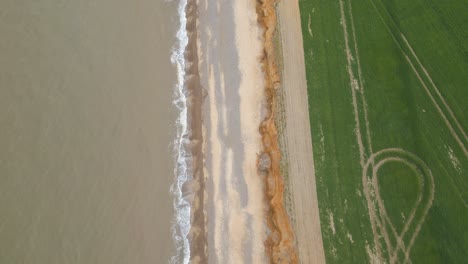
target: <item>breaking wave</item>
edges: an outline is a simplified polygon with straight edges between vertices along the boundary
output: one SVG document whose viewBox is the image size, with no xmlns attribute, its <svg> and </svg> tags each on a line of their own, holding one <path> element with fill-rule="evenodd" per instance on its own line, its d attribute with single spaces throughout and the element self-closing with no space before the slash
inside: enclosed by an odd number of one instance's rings
<svg viewBox="0 0 468 264">
<path fill-rule="evenodd" d="M 176 255 L 171 258 L 170 263 L 174 264 L 178 263 L 188 264 L 190 259 L 190 245 L 188 237 L 191 225 L 190 221 L 191 213 L 191 204 L 184 193 L 183 184 L 192 179 L 190 165 L 192 161 L 189 145 L 190 146 L 188 116 L 188 101 L 187 90 L 185 86 L 186 71 L 185 73 L 186 61 L 184 54 L 189 40 L 186 28 L 187 22 L 186 12 L 187 0 L 180 0 L 178 7 L 178 12 L 180 25 L 177 34 L 177 42 L 171 54 L 171 61 L 177 66 L 177 83 L 175 87 L 175 98 L 173 103 L 177 108 L 179 112 L 177 120 L 177 131 L 174 146 L 175 159 L 174 182 L 171 187 L 171 191 L 174 197 L 173 205 L 175 213 L 172 229 L 172 234 L 176 250 Z"/>
</svg>

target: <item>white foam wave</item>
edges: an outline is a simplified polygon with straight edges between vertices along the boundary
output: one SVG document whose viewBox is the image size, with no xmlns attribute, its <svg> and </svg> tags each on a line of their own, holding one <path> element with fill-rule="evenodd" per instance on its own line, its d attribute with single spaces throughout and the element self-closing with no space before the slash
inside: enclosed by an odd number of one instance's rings
<svg viewBox="0 0 468 264">
<path fill-rule="evenodd" d="M 183 263 L 188 264 L 190 259 L 190 244 L 188 238 L 188 234 L 190 230 L 191 205 L 184 194 L 183 187 L 184 183 L 192 179 L 191 170 L 191 153 L 188 147 L 190 142 L 189 137 L 187 95 L 185 84 L 184 86 L 186 71 L 185 73 L 186 62 L 184 54 L 188 43 L 188 36 L 186 28 L 187 22 L 186 12 L 187 0 L 180 0 L 178 7 L 178 12 L 180 25 L 177 34 L 177 42 L 172 52 L 171 61 L 177 66 L 177 83 L 175 89 L 175 97 L 174 104 L 180 112 L 177 121 L 177 133 L 174 145 L 175 156 L 176 162 L 174 171 L 175 177 L 171 190 L 174 196 L 173 204 L 175 212 L 175 217 L 172 228 L 172 232 L 174 243 L 176 247 L 176 255 L 171 258 L 170 263 L 175 264 Z"/>
</svg>

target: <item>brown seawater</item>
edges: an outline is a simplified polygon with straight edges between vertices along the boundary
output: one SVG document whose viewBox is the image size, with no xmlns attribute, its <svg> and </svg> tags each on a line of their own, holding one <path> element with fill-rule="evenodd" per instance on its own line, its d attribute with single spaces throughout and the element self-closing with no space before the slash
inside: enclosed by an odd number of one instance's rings
<svg viewBox="0 0 468 264">
<path fill-rule="evenodd" d="M 177 129 L 175 123 L 178 113 L 172 102 L 177 76 L 176 66 L 170 60 L 177 37 L 178 23 L 177 2 L 105 0 L 95 1 L 23 0 L 3 0 L 0 4 L 0 263 L 167 263 L 177 252 L 172 242 L 173 196 L 169 190 L 174 178 L 173 142 Z"/>
</svg>

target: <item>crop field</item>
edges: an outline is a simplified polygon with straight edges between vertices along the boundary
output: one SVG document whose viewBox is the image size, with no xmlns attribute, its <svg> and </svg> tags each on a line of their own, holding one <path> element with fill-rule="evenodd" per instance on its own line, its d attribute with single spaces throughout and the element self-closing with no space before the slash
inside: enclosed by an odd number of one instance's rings
<svg viewBox="0 0 468 264">
<path fill-rule="evenodd" d="M 468 26 L 468 1 L 457 0 L 299 0 L 305 53 L 311 124 L 321 225 L 327 263 L 466 263 L 468 256 Z"/>
</svg>

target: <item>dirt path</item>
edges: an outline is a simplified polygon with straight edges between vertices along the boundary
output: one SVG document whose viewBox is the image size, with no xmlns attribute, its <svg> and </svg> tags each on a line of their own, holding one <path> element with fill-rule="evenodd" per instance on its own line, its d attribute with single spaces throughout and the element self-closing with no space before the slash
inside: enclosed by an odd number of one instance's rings
<svg viewBox="0 0 468 264">
<path fill-rule="evenodd" d="M 325 263 L 325 259 L 320 224 L 312 146 L 309 118 L 303 44 L 298 0 L 283 0 L 278 3 L 278 16 L 282 39 L 282 47 L 284 68 L 282 73 L 285 102 L 287 141 L 288 164 L 289 184 L 292 195 L 293 209 L 295 221 L 294 228 L 298 245 L 300 263 Z"/>
</svg>

